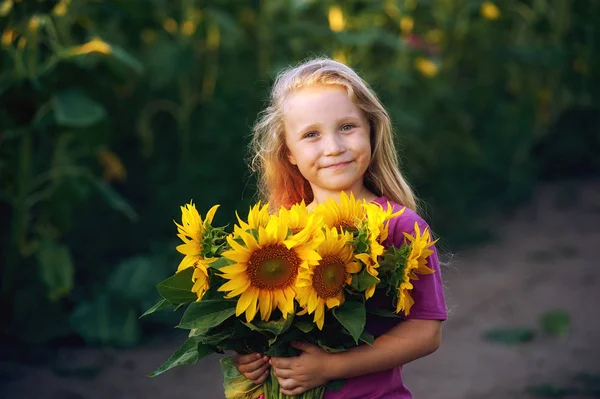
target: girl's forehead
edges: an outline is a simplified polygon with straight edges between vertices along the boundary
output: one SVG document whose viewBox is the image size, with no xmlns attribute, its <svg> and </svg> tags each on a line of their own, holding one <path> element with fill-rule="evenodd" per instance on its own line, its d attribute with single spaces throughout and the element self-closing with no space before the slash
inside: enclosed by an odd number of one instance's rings
<svg viewBox="0 0 600 399">
<path fill-rule="evenodd" d="M 288 93 L 282 103 L 283 114 L 287 115 L 309 111 L 313 113 L 340 112 L 360 112 L 360 108 L 351 97 L 345 87 L 338 85 L 317 85 L 294 90 Z"/>
</svg>

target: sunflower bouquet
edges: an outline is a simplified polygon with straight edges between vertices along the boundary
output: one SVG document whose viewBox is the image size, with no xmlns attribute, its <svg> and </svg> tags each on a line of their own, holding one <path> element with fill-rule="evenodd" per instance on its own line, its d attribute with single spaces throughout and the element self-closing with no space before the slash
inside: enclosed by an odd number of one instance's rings
<svg viewBox="0 0 600 399">
<path fill-rule="evenodd" d="M 408 315 L 414 302 L 411 296 L 412 285 L 410 281 L 418 278 L 417 274 L 429 274 L 435 272 L 427 266 L 432 244 L 429 230 L 421 231 L 416 223 L 414 236 L 405 233 L 406 241 L 400 248 L 383 246 L 388 234 L 389 220 L 403 213 L 404 209 L 394 212 L 389 203 L 386 209 L 376 203 L 367 203 L 342 193 L 340 203 L 332 200 L 309 211 L 303 202 L 270 214 L 268 204 L 255 204 L 244 220 L 236 214 L 238 221 L 232 231 L 211 225 L 218 206 L 211 207 L 203 220 L 192 202 L 181 207 L 182 223 L 177 223 L 178 237 L 184 242 L 176 248 L 184 256 L 174 275 L 157 285 L 161 300 L 143 315 L 168 307 L 186 307 L 178 327 L 189 330 L 188 338 L 176 352 L 150 376 L 156 376 L 176 366 L 193 363 L 210 354 L 231 351 L 242 353 L 264 353 L 271 356 L 293 356 L 299 353 L 289 343 L 293 340 L 304 340 L 331 352 L 339 352 L 362 343 L 373 344 L 374 338 L 365 329 L 367 310 L 366 303 L 379 289 L 391 298 L 389 310 L 379 308 L 376 314 L 388 316 Z M 230 356 L 221 359 L 226 399 L 283 398 L 275 376 L 271 375 L 263 385 L 256 385 L 238 373 Z M 344 382 L 335 381 L 299 395 L 304 399 L 322 398 L 326 388 L 334 390 Z"/>
</svg>

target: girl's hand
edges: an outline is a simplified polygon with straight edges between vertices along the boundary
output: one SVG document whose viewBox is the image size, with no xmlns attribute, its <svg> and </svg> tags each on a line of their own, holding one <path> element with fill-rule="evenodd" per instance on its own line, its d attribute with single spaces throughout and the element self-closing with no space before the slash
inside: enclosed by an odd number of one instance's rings
<svg viewBox="0 0 600 399">
<path fill-rule="evenodd" d="M 235 353 L 232 357 L 237 369 L 239 373 L 243 375 L 254 383 L 258 385 L 262 384 L 268 376 L 270 366 L 269 362 L 270 358 L 268 356 L 257 353 L 247 354 L 239 354 Z"/>
<path fill-rule="evenodd" d="M 294 357 L 272 357 L 270 363 L 273 369 L 273 372 L 278 379 L 281 393 L 288 395 L 298 395 L 312 388 L 326 384 L 329 380 L 326 374 L 328 360 L 330 355 L 318 346 L 303 342 L 291 342 L 291 346 L 302 351 L 301 355 Z"/>
</svg>

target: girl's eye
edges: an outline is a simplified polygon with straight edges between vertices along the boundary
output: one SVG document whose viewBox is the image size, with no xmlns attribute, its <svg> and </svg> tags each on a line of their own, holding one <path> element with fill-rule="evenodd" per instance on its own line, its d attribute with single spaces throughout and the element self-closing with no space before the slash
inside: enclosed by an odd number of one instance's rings
<svg viewBox="0 0 600 399">
<path fill-rule="evenodd" d="M 354 125 L 350 124 L 346 124 L 342 126 L 341 130 L 344 131 L 350 131 L 353 127 L 354 129 Z"/>
<path fill-rule="evenodd" d="M 316 132 L 309 132 L 307 133 L 302 137 L 306 138 L 310 138 L 317 137 L 318 135 L 318 133 Z"/>
</svg>

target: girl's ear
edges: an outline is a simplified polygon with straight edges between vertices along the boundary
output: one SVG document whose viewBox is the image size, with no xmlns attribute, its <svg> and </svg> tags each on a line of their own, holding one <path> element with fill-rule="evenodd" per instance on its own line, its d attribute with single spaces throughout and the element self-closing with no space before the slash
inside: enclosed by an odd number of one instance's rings
<svg viewBox="0 0 600 399">
<path fill-rule="evenodd" d="M 295 159 L 291 153 L 290 154 L 288 150 L 288 156 L 287 154 L 288 160 L 292 165 L 297 165 L 297 163 Z"/>
</svg>

